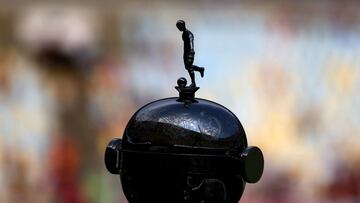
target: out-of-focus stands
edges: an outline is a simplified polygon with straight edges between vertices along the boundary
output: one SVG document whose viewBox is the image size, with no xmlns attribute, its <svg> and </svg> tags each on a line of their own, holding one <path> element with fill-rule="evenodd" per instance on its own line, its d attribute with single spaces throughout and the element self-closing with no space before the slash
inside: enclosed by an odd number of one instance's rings
<svg viewBox="0 0 360 203">
<path fill-rule="evenodd" d="M 220 3 L 208 1 L 179 3 L 163 1 L 145 2 L 123 1 L 119 3 L 106 2 L 103 7 L 94 2 L 84 5 L 72 3 L 64 4 L 39 3 L 34 5 L 2 7 L 0 11 L 0 202 L 59 202 L 64 203 L 107 202 L 126 202 L 121 192 L 119 180 L 107 173 L 102 159 L 107 140 L 116 137 L 121 137 L 126 124 L 134 111 L 147 102 L 165 97 L 176 96 L 175 84 L 178 77 L 188 75 L 182 64 L 182 48 L 181 35 L 175 27 L 176 20 L 184 18 L 195 35 L 196 64 L 206 67 L 205 79 L 198 78 L 198 96 L 218 101 L 233 110 L 243 123 L 249 140 L 264 149 L 265 161 L 264 178 L 256 185 L 248 185 L 241 202 L 292 202 L 326 202 L 335 203 L 358 202 L 360 198 L 360 145 L 358 139 L 360 116 L 360 65 L 359 16 L 356 1 L 340 5 L 335 3 L 261 2 L 256 3 L 231 1 Z"/>
</svg>

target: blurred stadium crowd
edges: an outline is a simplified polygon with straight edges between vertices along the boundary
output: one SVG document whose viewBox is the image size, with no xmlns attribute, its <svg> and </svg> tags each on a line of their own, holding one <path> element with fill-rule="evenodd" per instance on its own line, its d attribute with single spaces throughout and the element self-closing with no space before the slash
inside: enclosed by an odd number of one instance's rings
<svg viewBox="0 0 360 203">
<path fill-rule="evenodd" d="M 86 5 L 79 3 L 44 3 L 4 4 L 0 6 L 0 202 L 17 203 L 35 202 L 40 203 L 103 203 L 126 202 L 122 192 L 118 177 L 109 174 L 104 167 L 103 156 L 107 142 L 115 137 L 121 137 L 127 121 L 138 108 L 153 100 L 178 95 L 174 88 L 178 77 L 187 76 L 182 61 L 182 46 L 181 33 L 174 27 L 177 19 L 184 19 L 195 36 L 196 64 L 206 67 L 205 78 L 197 80 L 200 87 L 197 96 L 216 101 L 228 107 L 238 116 L 244 126 L 249 142 L 262 148 L 265 156 L 265 173 L 259 184 L 247 185 L 241 203 L 289 203 L 306 202 L 351 203 L 360 202 L 360 22 L 359 3 L 352 1 L 285 2 L 247 1 L 240 3 L 236 1 L 187 1 L 180 3 L 157 0 L 153 1 L 90 2 Z"/>
</svg>

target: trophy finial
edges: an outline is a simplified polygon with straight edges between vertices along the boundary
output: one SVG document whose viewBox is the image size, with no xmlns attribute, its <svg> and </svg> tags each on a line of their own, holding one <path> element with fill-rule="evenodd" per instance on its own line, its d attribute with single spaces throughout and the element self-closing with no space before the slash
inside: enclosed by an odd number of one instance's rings
<svg viewBox="0 0 360 203">
<path fill-rule="evenodd" d="M 182 37 L 184 44 L 184 50 L 183 59 L 185 68 L 189 73 L 191 79 L 191 83 L 190 86 L 195 87 L 196 87 L 195 78 L 195 73 L 196 71 L 200 73 L 201 77 L 205 76 L 204 75 L 205 68 L 194 65 L 193 64 L 195 56 L 194 43 L 194 36 L 192 32 L 186 28 L 185 21 L 181 20 L 177 20 L 176 26 L 182 33 Z"/>
<path fill-rule="evenodd" d="M 176 88 L 180 93 L 180 101 L 181 99 L 181 93 L 187 92 L 187 95 L 193 95 L 192 101 L 193 99 L 194 101 L 194 93 L 200 88 L 196 86 L 195 77 L 195 73 L 196 71 L 200 73 L 201 77 L 205 76 L 204 75 L 205 68 L 194 65 L 193 64 L 195 55 L 194 46 L 194 36 L 191 31 L 186 28 L 186 24 L 184 20 L 178 20 L 176 24 L 176 26 L 182 33 L 182 37 L 184 44 L 184 50 L 183 59 L 185 68 L 188 72 L 190 76 L 191 80 L 191 84 L 187 87 L 186 86 L 186 81 L 184 86 L 180 86 L 179 81 L 182 85 L 183 83 L 183 79 L 187 80 L 184 78 L 179 78 L 178 83 L 179 87 L 178 85 Z"/>
</svg>

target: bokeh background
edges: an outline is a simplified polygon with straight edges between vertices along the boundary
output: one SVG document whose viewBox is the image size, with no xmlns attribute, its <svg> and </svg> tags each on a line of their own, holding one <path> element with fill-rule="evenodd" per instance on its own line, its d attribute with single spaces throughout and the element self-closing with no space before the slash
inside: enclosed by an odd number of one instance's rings
<svg viewBox="0 0 360 203">
<path fill-rule="evenodd" d="M 265 156 L 265 171 L 262 180 L 255 185 L 247 184 L 241 203 L 289 203 L 306 202 L 351 203 L 360 202 L 360 22 L 359 2 L 353 1 L 187 1 L 176 2 L 162 0 L 148 1 L 80 1 L 76 2 L 38 1 L 32 2 L 20 0 L 0 5 L 0 203 L 102 203 L 127 202 L 123 195 L 118 177 L 108 173 L 104 167 L 103 154 L 108 141 L 115 137 L 121 137 L 127 121 L 138 108 L 153 100 L 178 95 L 174 88 L 177 78 L 188 75 L 183 66 L 181 33 L 174 26 L 178 19 L 184 19 L 195 36 L 195 64 L 206 67 L 205 78 L 197 80 L 200 87 L 197 96 L 221 103 L 233 111 L 241 121 L 247 133 L 249 144 L 260 146 Z"/>
</svg>

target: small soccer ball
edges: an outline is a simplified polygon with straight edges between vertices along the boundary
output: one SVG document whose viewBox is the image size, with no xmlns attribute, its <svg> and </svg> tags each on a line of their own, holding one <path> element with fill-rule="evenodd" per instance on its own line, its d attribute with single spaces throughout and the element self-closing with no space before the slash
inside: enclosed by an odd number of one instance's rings
<svg viewBox="0 0 360 203">
<path fill-rule="evenodd" d="M 187 80 L 183 77 L 182 77 L 178 79 L 177 82 L 178 86 L 181 87 L 185 87 L 187 83 Z"/>
</svg>

